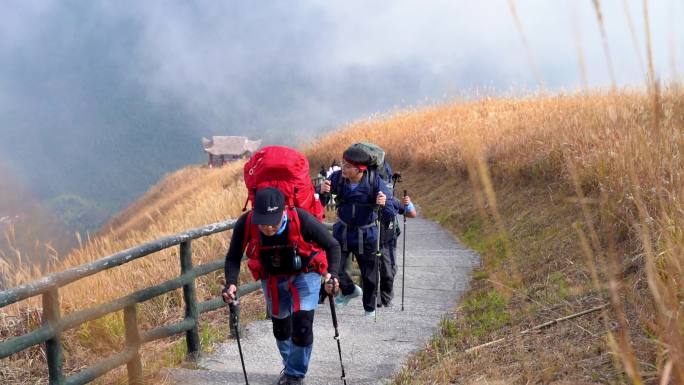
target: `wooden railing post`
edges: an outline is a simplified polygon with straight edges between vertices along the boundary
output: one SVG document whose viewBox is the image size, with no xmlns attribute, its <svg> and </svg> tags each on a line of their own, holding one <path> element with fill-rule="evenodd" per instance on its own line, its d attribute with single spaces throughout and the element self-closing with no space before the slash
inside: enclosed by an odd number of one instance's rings
<svg viewBox="0 0 684 385">
<path fill-rule="evenodd" d="M 136 304 L 124 307 L 125 342 L 126 347 L 135 349 L 136 353 L 132 359 L 127 363 L 127 367 L 129 382 L 130 385 L 143 385 L 143 371 L 139 352 L 140 342 L 140 338 L 137 323 L 137 311 Z"/>
<path fill-rule="evenodd" d="M 46 352 L 48 367 L 49 381 L 50 385 L 60 385 L 64 383 L 63 368 L 63 357 L 61 343 L 61 332 L 58 332 L 54 338 L 46 341 Z M 43 311 L 43 324 L 49 324 L 58 329 L 61 316 L 60 313 L 60 306 L 58 288 L 56 287 L 50 289 L 42 295 Z"/>
<path fill-rule="evenodd" d="M 185 318 L 194 320 L 194 327 L 186 332 L 186 339 L 188 354 L 195 357 L 200 351 L 200 341 L 198 328 L 199 318 L 199 312 L 197 302 L 195 286 L 195 282 L 194 278 L 191 282 L 183 286 L 183 293 L 184 301 L 186 306 L 185 311 Z M 184 273 L 192 269 L 192 254 L 191 241 L 188 240 L 180 244 L 180 251 L 181 273 Z"/>
<path fill-rule="evenodd" d="M 39 322 L 43 325 L 20 336 L 14 336 L 0 342 L 0 358 L 5 358 L 34 346 L 41 346 L 44 342 L 50 385 L 82 384 L 96 379 L 115 368 L 127 365 L 130 384 L 142 384 L 144 380 L 140 354 L 140 347 L 146 343 L 186 332 L 188 352 L 192 355 L 200 352 L 199 323 L 200 313 L 219 309 L 225 305 L 220 297 L 198 303 L 195 281 L 198 277 L 221 269 L 224 261 L 220 260 L 194 267 L 192 261 L 191 240 L 203 237 L 233 228 L 236 220 L 227 220 L 148 242 L 89 263 L 68 269 L 16 287 L 0 291 L 0 308 L 10 305 L 31 297 L 42 296 L 43 312 Z M 158 251 L 167 249 L 180 244 L 181 276 L 151 287 L 147 287 L 115 300 L 89 308 L 61 315 L 59 295 L 60 288 L 84 278 L 132 261 Z M 64 330 L 69 330 L 85 323 L 123 309 L 124 314 L 125 334 L 125 349 L 67 377 L 63 372 L 63 355 L 61 339 Z M 138 331 L 137 318 L 137 304 L 175 290 L 182 287 L 186 316 L 182 322 L 155 328 L 144 332 Z M 246 293 L 257 290 L 260 286 L 257 282 L 240 288 Z"/>
</svg>

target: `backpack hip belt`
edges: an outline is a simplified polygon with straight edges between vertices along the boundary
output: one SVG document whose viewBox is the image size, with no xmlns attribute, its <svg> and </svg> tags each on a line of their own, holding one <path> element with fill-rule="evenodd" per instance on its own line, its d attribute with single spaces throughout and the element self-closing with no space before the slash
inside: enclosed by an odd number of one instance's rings
<svg viewBox="0 0 684 385">
<path fill-rule="evenodd" d="M 340 219 L 337 220 L 343 225 L 343 230 L 342 235 L 343 243 L 342 247 L 344 251 L 348 251 L 348 246 L 347 237 L 349 228 L 356 228 L 358 235 L 358 251 L 359 255 L 362 255 L 364 250 L 363 247 L 363 230 L 375 226 L 375 223 L 371 223 L 366 225 L 360 226 L 352 226 L 348 224 Z"/>
</svg>

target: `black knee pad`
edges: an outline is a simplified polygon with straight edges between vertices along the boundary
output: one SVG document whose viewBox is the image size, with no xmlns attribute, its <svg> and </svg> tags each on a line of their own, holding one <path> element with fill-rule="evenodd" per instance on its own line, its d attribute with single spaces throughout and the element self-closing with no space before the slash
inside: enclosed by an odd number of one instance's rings
<svg viewBox="0 0 684 385">
<path fill-rule="evenodd" d="M 313 331 L 312 329 L 314 317 L 314 310 L 308 311 L 299 311 L 294 313 L 292 317 L 292 340 L 295 345 L 302 347 L 310 346 L 313 342 Z"/>
<path fill-rule="evenodd" d="M 289 339 L 291 335 L 292 326 L 291 321 L 291 316 L 281 319 L 272 317 L 273 329 L 273 333 L 275 337 L 279 341 L 284 341 Z"/>
</svg>

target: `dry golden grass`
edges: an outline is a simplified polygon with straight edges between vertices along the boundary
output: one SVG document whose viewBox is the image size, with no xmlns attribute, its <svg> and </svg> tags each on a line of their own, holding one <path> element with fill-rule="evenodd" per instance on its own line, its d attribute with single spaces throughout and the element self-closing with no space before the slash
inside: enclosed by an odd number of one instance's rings
<svg viewBox="0 0 684 385">
<path fill-rule="evenodd" d="M 152 188 L 140 201 L 122 213 L 118 218 L 125 218 L 121 225 L 126 231 L 114 230 L 104 231 L 93 239 L 85 240 L 80 248 L 74 250 L 53 267 L 52 271 L 59 271 L 95 260 L 164 236 L 170 235 L 193 228 L 239 216 L 246 197 L 246 192 L 240 178 L 242 170 L 240 163 L 221 168 L 213 169 L 190 167 L 167 176 L 162 183 Z M 60 291 L 62 305 L 68 309 L 102 302 L 179 275 L 178 249 L 171 248 L 71 284 Z M 227 234 L 218 234 L 193 242 L 194 264 L 211 261 L 222 257 L 227 249 Z M 20 272 L 31 271 L 27 268 L 14 274 L 11 284 L 15 285 L 36 278 L 34 274 L 22 276 Z M 95 294 L 91 288 L 108 288 Z"/>
<path fill-rule="evenodd" d="M 406 172 L 408 186 L 426 213 L 456 232 L 483 255 L 484 268 L 454 320 L 445 320 L 441 335 L 409 363 L 410 373 L 401 374 L 398 383 L 481 383 L 489 381 L 547 383 L 560 381 L 653 383 L 669 376 L 682 383 L 681 299 L 681 251 L 684 246 L 681 186 L 684 104 L 681 91 L 675 88 L 654 96 L 633 89 L 620 92 L 529 97 L 517 99 L 486 99 L 399 113 L 387 119 L 360 122 L 325 137 L 306 149 L 312 165 L 325 164 L 340 156 L 346 145 L 359 140 L 373 141 L 387 149 L 394 167 Z M 241 164 L 217 170 L 189 168 L 171 175 L 113 221 L 109 230 L 87 242 L 54 270 L 81 264 L 149 240 L 239 215 L 246 194 L 240 176 Z M 170 250 L 70 285 L 61 292 L 65 312 L 115 298 L 179 274 L 177 250 Z M 463 356 L 463 349 L 602 302 L 611 301 L 612 310 L 553 329 L 540 337 L 520 337 L 499 348 L 473 356 Z M 118 346 L 120 337 L 104 337 L 121 326 L 114 316 L 102 323 L 78 331 L 73 339 L 89 342 L 91 351 Z M 142 305 L 142 321 L 153 327 L 179 315 L 177 293 Z M 193 243 L 196 264 L 222 257 L 227 247 L 227 233 Z M 486 326 L 471 321 L 480 317 L 480 302 L 494 308 Z M 200 284 L 200 297 L 217 288 L 211 279 Z M 17 283 L 35 276 L 29 271 L 15 274 Z"/>
<path fill-rule="evenodd" d="M 59 262 L 53 263 L 49 271 L 59 271 L 96 260 L 142 243 L 197 227 L 239 216 L 246 196 L 242 175 L 242 162 L 220 168 L 189 167 L 169 175 L 117 218 L 120 227 L 108 229 L 92 239 L 84 241 L 81 247 L 73 251 Z M 59 291 L 63 314 L 93 306 L 175 277 L 180 274 L 178 247 L 173 247 L 67 285 Z M 122 346 L 122 316 L 119 312 L 87 324 L 67 334 L 64 339 L 67 351 L 65 368 L 72 370 L 110 354 Z M 144 330 L 180 319 L 182 315 L 182 297 L 179 290 L 139 305 L 139 322 Z M 35 317 L 39 317 L 40 297 L 35 297 L 3 309 L 4 330 L 9 333 L 9 326 L 19 322 L 21 327 L 13 329 L 12 334 L 19 334 L 36 326 Z M 230 232 L 202 238 L 192 243 L 193 263 L 197 265 L 222 258 L 227 250 Z M 16 285 L 36 278 L 44 274 L 37 266 L 2 266 L 4 272 L 11 272 L 9 285 Z M 220 274 L 214 274 L 198 281 L 197 287 L 199 300 L 218 294 Z M 32 382 L 33 369 L 26 367 L 26 362 L 36 357 L 30 354 L 19 361 L 29 371 L 13 379 Z M 42 359 L 38 355 L 31 365 L 40 368 Z"/>
<path fill-rule="evenodd" d="M 652 155 L 665 157 L 672 152 L 652 153 L 653 146 L 663 145 L 667 151 L 672 143 L 666 133 L 676 134 L 676 127 L 683 117 L 675 115 L 682 103 L 677 92 L 666 94 L 662 101 L 662 115 L 667 117 L 661 130 L 665 135 L 654 135 L 651 124 L 652 111 L 649 98 L 642 93 L 625 91 L 617 94 L 569 95 L 515 99 L 488 99 L 433 108 L 428 110 L 404 112 L 386 120 L 357 123 L 349 128 L 325 137 L 310 150 L 313 165 L 340 156 L 346 144 L 361 140 L 371 140 L 386 148 L 393 162 L 402 165 L 422 166 L 457 173 L 466 173 L 469 163 L 475 165 L 482 159 L 489 165 L 493 176 L 516 180 L 540 172 L 549 172 L 552 178 L 567 178 L 564 152 L 576 163 L 581 181 L 609 183 L 606 188 L 624 188 L 630 185 L 627 175 L 628 164 L 634 164 L 638 179 L 651 182 L 670 165 L 651 158 L 648 163 L 642 163 L 640 158 Z"/>
<path fill-rule="evenodd" d="M 571 293 L 578 304 L 589 306 L 596 300 L 611 301 L 612 310 L 601 316 L 605 336 L 588 346 L 608 346 L 618 360 L 603 359 L 588 373 L 609 382 L 654 383 L 665 377 L 684 382 L 681 300 L 682 259 L 682 160 L 684 100 L 677 86 L 660 94 L 654 86 L 649 93 L 632 90 L 618 92 L 530 97 L 521 99 L 489 99 L 432 108 L 424 111 L 407 111 L 381 121 L 361 122 L 328 136 L 307 149 L 313 164 L 326 163 L 340 156 L 347 144 L 362 140 L 372 141 L 386 148 L 396 169 L 406 170 L 416 181 L 408 185 L 433 199 L 440 199 L 433 191 L 440 190 L 450 205 L 436 205 L 424 201 L 432 216 L 443 220 L 462 236 L 470 230 L 457 220 L 484 220 L 484 235 L 496 237 L 503 264 L 485 255 L 485 275 L 489 275 L 487 287 L 493 287 L 502 294 L 512 318 L 503 327 L 486 335 L 492 339 L 502 330 L 510 334 L 545 320 L 537 316 L 558 304 L 535 303 L 529 287 L 549 287 L 549 277 L 560 277 L 565 286 L 569 277 L 566 270 L 555 276 L 551 263 L 573 271 L 576 286 Z M 543 351 L 544 346 L 521 348 L 529 341 L 518 338 L 505 353 L 509 359 L 505 362 L 485 359 L 475 360 L 458 355 L 458 348 L 442 363 L 439 354 L 429 354 L 417 375 L 400 378 L 400 383 L 435 383 L 471 381 L 477 371 L 505 373 L 509 382 L 550 382 L 560 370 Z M 573 237 L 558 239 L 565 245 L 551 248 L 547 257 L 523 246 L 536 238 L 519 234 L 533 218 L 536 222 L 536 234 L 542 235 L 550 227 L 564 222 L 562 229 Z M 468 181 L 473 191 L 467 196 L 474 206 L 466 218 L 455 218 L 454 202 L 469 204 L 460 198 L 467 192 L 457 187 L 445 191 L 440 187 L 452 182 Z M 599 366 L 614 361 L 614 373 L 604 377 Z M 538 375 L 544 362 L 549 363 L 552 375 Z M 458 338 L 459 342 L 486 342 L 489 338 Z M 565 360 L 588 358 L 576 352 Z M 583 309 L 568 305 L 565 314 Z M 546 265 L 546 283 L 539 280 Z M 596 330 L 588 326 L 587 335 L 596 335 Z M 553 214 L 552 209 L 570 207 Z M 538 192 L 548 189 L 547 197 Z M 420 194 L 413 198 L 422 203 Z M 455 345 L 462 350 L 469 345 Z M 459 327 L 472 327 L 462 322 Z"/>
</svg>

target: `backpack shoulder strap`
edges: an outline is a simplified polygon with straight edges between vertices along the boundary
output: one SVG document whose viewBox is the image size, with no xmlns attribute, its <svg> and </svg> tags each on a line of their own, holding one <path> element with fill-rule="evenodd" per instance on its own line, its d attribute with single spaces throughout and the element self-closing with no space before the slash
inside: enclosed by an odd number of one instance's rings
<svg viewBox="0 0 684 385">
<path fill-rule="evenodd" d="M 247 216 L 245 222 L 244 233 L 242 245 L 242 251 L 246 250 L 247 246 L 249 243 L 252 237 L 252 212 L 251 209 L 248 213 L 247 211 Z"/>
<path fill-rule="evenodd" d="M 336 190 L 336 195 L 339 197 L 343 191 L 343 184 L 345 179 L 346 178 L 342 177 L 341 173 L 338 173 L 337 176 L 336 181 L 337 179 Z M 332 183 L 332 178 L 331 181 Z"/>
<path fill-rule="evenodd" d="M 344 186 L 346 182 L 346 178 L 342 177 L 341 172 L 337 174 L 337 179 L 335 205 L 339 207 L 343 202 L 343 196 Z"/>
<path fill-rule="evenodd" d="M 301 223 L 297 207 L 287 207 L 288 217 L 288 238 L 292 239 L 297 240 L 301 237 Z"/>
<path fill-rule="evenodd" d="M 368 169 L 368 178 L 369 184 L 371 188 L 372 194 L 370 198 L 371 202 L 371 204 L 375 204 L 375 201 L 380 188 L 379 186 L 379 182 L 377 182 L 377 170 L 375 169 Z"/>
</svg>

